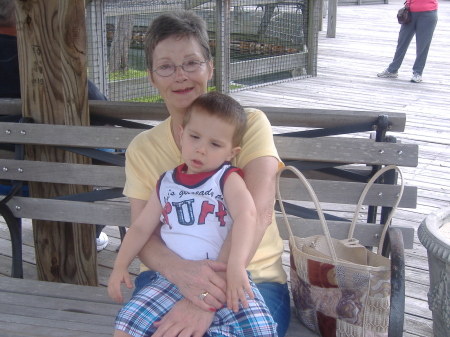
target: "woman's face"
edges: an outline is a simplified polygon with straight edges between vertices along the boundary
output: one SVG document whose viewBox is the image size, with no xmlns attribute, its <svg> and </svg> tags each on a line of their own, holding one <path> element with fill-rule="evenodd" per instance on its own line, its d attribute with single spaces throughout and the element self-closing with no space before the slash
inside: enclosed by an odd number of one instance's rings
<svg viewBox="0 0 450 337">
<path fill-rule="evenodd" d="M 181 67 L 177 67 L 174 73 L 167 77 L 162 77 L 155 72 L 151 73 L 148 71 L 151 84 L 157 89 L 164 100 L 170 112 L 180 111 L 186 110 L 197 97 L 207 91 L 207 83 L 213 73 L 212 60 L 201 65 L 200 68 L 193 72 L 186 72 Z M 186 37 L 180 38 L 174 37 L 170 37 L 158 43 L 154 51 L 153 58 L 153 70 L 161 66 L 168 65 L 173 65 L 178 66 L 188 61 L 206 61 L 200 45 L 196 39 L 191 37 Z"/>
</svg>

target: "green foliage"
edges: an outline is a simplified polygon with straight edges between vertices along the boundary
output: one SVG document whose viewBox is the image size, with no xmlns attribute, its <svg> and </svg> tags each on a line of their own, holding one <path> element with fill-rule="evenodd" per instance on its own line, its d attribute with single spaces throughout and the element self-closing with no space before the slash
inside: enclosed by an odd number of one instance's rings
<svg viewBox="0 0 450 337">
<path fill-rule="evenodd" d="M 136 78 L 147 77 L 147 72 L 133 69 L 129 69 L 125 71 L 120 71 L 112 72 L 108 74 L 109 76 L 108 80 L 111 81 L 115 81 L 129 79 Z"/>
<path fill-rule="evenodd" d="M 164 101 L 160 95 L 150 95 L 152 96 L 147 96 L 130 99 L 126 100 L 128 102 L 143 102 L 160 103 L 164 103 Z"/>
</svg>

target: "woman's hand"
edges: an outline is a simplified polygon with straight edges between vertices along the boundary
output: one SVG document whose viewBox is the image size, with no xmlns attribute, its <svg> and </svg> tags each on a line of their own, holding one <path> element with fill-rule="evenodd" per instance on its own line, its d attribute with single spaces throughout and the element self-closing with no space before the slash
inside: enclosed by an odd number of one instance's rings
<svg viewBox="0 0 450 337">
<path fill-rule="evenodd" d="M 185 298 L 177 302 L 172 308 L 159 322 L 155 322 L 154 325 L 158 330 L 153 334 L 153 337 L 198 337 L 202 337 L 210 326 L 213 320 L 215 312 L 211 311 L 208 312 L 203 310 Z"/>
<path fill-rule="evenodd" d="M 176 285 L 184 297 L 205 311 L 209 311 L 213 308 L 217 310 L 223 307 L 226 300 L 226 285 L 225 276 L 226 264 L 211 260 L 204 260 L 198 261 L 182 260 L 182 268 L 173 267 L 167 279 Z M 209 293 L 202 301 L 198 296 L 205 292 Z"/>
</svg>

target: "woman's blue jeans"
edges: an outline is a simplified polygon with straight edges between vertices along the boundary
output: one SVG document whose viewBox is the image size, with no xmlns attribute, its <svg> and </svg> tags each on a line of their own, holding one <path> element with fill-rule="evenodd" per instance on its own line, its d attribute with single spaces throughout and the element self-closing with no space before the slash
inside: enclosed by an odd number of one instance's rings
<svg viewBox="0 0 450 337">
<path fill-rule="evenodd" d="M 274 282 L 262 282 L 264 283 L 256 284 L 263 297 L 275 321 L 278 325 L 277 330 L 279 337 L 284 337 L 290 322 L 290 297 L 287 284 L 282 284 Z M 140 291 L 145 286 L 149 283 L 155 271 L 146 271 L 139 274 L 135 281 L 135 289 L 133 295 Z"/>
</svg>

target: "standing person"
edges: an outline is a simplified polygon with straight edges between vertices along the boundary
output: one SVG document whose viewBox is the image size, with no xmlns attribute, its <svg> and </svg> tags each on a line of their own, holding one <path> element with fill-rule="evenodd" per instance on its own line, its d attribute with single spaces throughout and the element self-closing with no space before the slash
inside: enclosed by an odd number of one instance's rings
<svg viewBox="0 0 450 337">
<path fill-rule="evenodd" d="M 0 98 L 21 98 L 19 65 L 18 58 L 17 36 L 15 14 L 15 7 L 14 0 L 0 0 L 0 89 Z M 103 250 L 108 244 L 109 240 L 107 235 L 101 230 L 106 226 L 96 225 L 96 243 L 97 251 Z M 92 82 L 88 79 L 88 99 L 91 100 L 108 100 Z M 11 187 L 7 187 L 3 193 L 9 193 Z"/>
<path fill-rule="evenodd" d="M 216 312 L 213 323 L 207 330 L 207 335 L 220 336 L 276 336 L 276 326 L 257 288 L 247 275 L 246 267 L 256 227 L 256 210 L 253 199 L 244 182 L 242 169 L 231 166 L 230 160 L 238 154 L 247 123 L 245 110 L 231 97 L 215 92 L 200 95 L 185 115 L 180 130 L 181 157 L 184 163 L 161 176 L 144 209 L 128 231 L 115 262 L 113 271 L 108 283 L 108 292 L 115 301 L 122 302 L 123 298 L 120 288 L 121 282 L 132 288 L 128 267 L 161 221 L 161 236 L 167 247 L 183 258 L 191 260 L 217 259 L 222 245 L 230 230 L 232 234 L 230 253 L 227 265 L 227 307 L 217 310 L 210 307 L 211 312 Z M 160 320 L 182 296 L 176 287 L 158 273 L 153 282 L 141 289 L 119 313 L 116 322 L 116 336 L 145 336 L 156 331 L 152 323 Z M 241 329 L 239 322 L 244 320 L 254 322 L 248 330 Z M 203 299 L 209 294 L 206 290 L 199 298 Z M 146 312 L 145 319 L 135 319 L 142 317 L 142 309 Z"/>
<path fill-rule="evenodd" d="M 410 7 L 412 21 L 407 24 L 402 24 L 399 34 L 397 48 L 392 63 L 382 72 L 377 74 L 378 77 L 389 78 L 394 78 L 398 77 L 398 71 L 403 61 L 412 38 L 416 35 L 416 59 L 413 68 L 413 75 L 410 82 L 418 83 L 422 81 L 422 75 L 426 62 L 433 35 L 438 19 L 437 8 L 438 10 L 438 0 L 407 0 L 406 5 Z"/>
<path fill-rule="evenodd" d="M 191 11 L 165 12 L 153 20 L 145 36 L 145 51 L 150 82 L 158 90 L 165 101 L 170 117 L 152 129 L 141 133 L 132 141 L 126 152 L 126 181 L 124 193 L 129 199 L 131 208 L 131 223 L 134 223 L 143 210 L 160 176 L 165 172 L 182 164 L 179 133 L 185 113 L 196 98 L 207 91 L 207 83 L 213 76 L 213 66 L 205 22 Z M 233 165 L 243 170 L 245 183 L 253 198 L 257 213 L 257 226 L 250 254 L 252 258 L 248 268 L 276 323 L 279 336 L 284 336 L 290 321 L 290 300 L 286 274 L 282 268 L 281 257 L 283 246 L 275 220 L 274 205 L 276 173 L 283 165 L 275 148 L 271 126 L 263 112 L 255 109 L 246 109 L 248 126 L 241 145 L 241 152 L 231 160 Z M 185 260 L 168 248 L 162 240 L 160 231 L 156 230 L 139 254 L 140 261 L 145 264 L 135 282 L 137 292 L 144 286 L 153 282 L 156 271 L 176 286 L 183 296 L 156 326 L 157 330 L 153 336 L 160 337 L 170 330 L 170 335 L 191 336 L 203 336 L 213 321 L 214 315 L 210 308 L 220 309 L 226 301 L 226 282 L 223 275 L 230 250 L 230 235 L 226 240 L 216 261 L 205 259 L 199 261 Z M 198 296 L 206 292 L 210 294 L 202 300 Z"/>
</svg>

